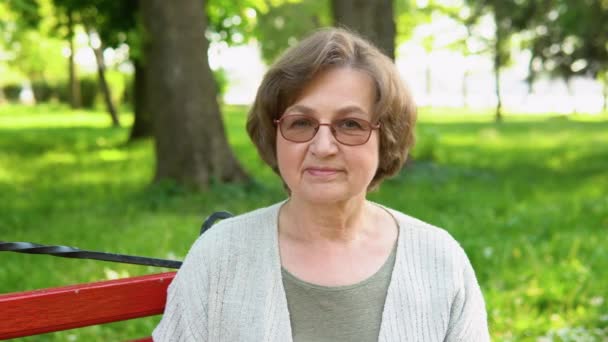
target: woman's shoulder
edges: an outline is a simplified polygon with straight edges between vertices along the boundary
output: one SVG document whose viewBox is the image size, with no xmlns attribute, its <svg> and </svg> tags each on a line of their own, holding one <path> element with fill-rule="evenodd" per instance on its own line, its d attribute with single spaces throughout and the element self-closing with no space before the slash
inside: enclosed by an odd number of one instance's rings
<svg viewBox="0 0 608 342">
<path fill-rule="evenodd" d="M 444 229 L 427 222 L 426 222 L 397 210 L 388 208 L 388 209 L 398 222 L 401 228 L 412 230 L 419 233 L 424 233 L 439 238 L 450 239 L 454 240 L 449 233 Z"/>
<path fill-rule="evenodd" d="M 195 242 L 188 254 L 192 256 L 196 255 L 208 258 L 212 257 L 216 254 L 228 251 L 236 252 L 241 249 L 246 248 L 261 248 L 273 242 L 279 209 L 282 203 L 281 202 L 232 217 L 223 220 L 215 224 L 201 235 Z"/>
<path fill-rule="evenodd" d="M 276 228 L 278 217 L 278 213 L 281 206 L 284 202 L 279 202 L 266 207 L 256 209 L 252 211 L 241 214 L 225 219 L 214 225 L 205 233 L 201 237 L 208 233 L 211 235 L 215 234 L 220 236 L 229 235 L 236 233 L 247 233 L 262 232 L 267 233 L 274 232 L 273 228 Z"/>
<path fill-rule="evenodd" d="M 439 249 L 443 252 L 440 254 L 450 257 L 462 253 L 462 248 L 460 244 L 447 230 L 416 218 L 395 209 L 384 207 L 395 219 L 399 225 L 400 233 L 403 237 L 404 245 L 410 247 L 413 245 L 426 247 L 430 246 L 431 249 Z"/>
</svg>

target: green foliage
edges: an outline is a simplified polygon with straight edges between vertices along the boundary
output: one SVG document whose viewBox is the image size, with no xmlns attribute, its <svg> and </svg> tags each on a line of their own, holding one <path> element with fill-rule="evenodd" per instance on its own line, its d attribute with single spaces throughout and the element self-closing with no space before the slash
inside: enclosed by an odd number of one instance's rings
<svg viewBox="0 0 608 342">
<path fill-rule="evenodd" d="M 552 0 L 550 1 L 538 1 L 534 18 L 528 25 L 531 38 L 528 45 L 533 55 L 533 59 L 536 63 L 536 67 L 530 70 L 535 73 L 545 72 L 557 77 L 568 79 L 576 75 L 585 75 L 597 77 L 604 72 L 608 71 L 608 3 L 604 1 L 588 1 Z"/>
<path fill-rule="evenodd" d="M 50 85 L 46 82 L 40 81 L 32 82 L 31 87 L 37 102 L 47 102 L 57 95 L 56 89 Z"/>
<path fill-rule="evenodd" d="M 136 20 L 137 0 L 131 0 L 116 1 L 108 0 L 92 0 L 88 1 L 68 0 L 52 0 L 54 7 L 55 15 L 61 18 L 58 24 L 67 39 L 67 16 L 70 12 L 75 20 L 75 24 L 83 25 L 87 30 L 93 30 L 99 34 L 104 46 L 116 47 L 123 43 L 135 43 L 128 40 L 136 31 Z M 133 37 L 136 41 L 138 37 Z"/>
<path fill-rule="evenodd" d="M 421 109 L 418 130 L 418 148 L 433 140 L 431 158 L 422 157 L 372 194 L 370 198 L 446 229 L 460 241 L 473 263 L 486 299 L 492 335 L 495 341 L 533 341 L 544 338 L 567 341 L 588 339 L 601 341 L 608 337 L 605 315 L 608 309 L 605 285 L 608 281 L 608 201 L 605 191 L 608 186 L 608 116 L 511 116 L 501 125 L 494 124 L 487 113 L 472 114 L 465 112 Z M 95 250 L 178 259 L 182 259 L 196 237 L 202 220 L 213 211 L 228 210 L 238 214 L 285 198 L 280 181 L 259 159 L 244 130 L 245 108 L 225 107 L 224 116 L 229 140 L 239 159 L 255 179 L 252 184 L 213 185 L 207 193 L 194 193 L 170 184 L 149 186 L 153 171 L 153 146 L 151 140 L 125 145 L 129 128 L 112 128 L 105 112 L 69 111 L 66 106 L 52 105 L 33 107 L 0 105 L 0 213 L 0 234 L 3 240 L 64 244 Z M 0 293 L 158 272 L 162 269 L 42 256 L 0 253 Z M 28 338 L 23 341 L 124 340 L 148 335 L 159 319 L 151 318 Z M 120 119 L 128 123 L 129 113 Z"/>
<path fill-rule="evenodd" d="M 396 44 L 398 45 L 410 39 L 415 28 L 419 25 L 430 22 L 434 4 L 432 2 L 426 7 L 418 7 L 416 0 L 395 0 L 394 3 L 395 8 L 396 34 Z"/>
<path fill-rule="evenodd" d="M 455 7 L 450 8 L 443 6 L 443 10 L 448 9 L 453 18 L 458 18 L 469 27 L 485 15 L 491 15 L 496 23 L 495 40 L 488 41 L 499 55 L 498 61 L 506 66 L 512 45 L 511 36 L 518 33 L 522 49 L 526 49 L 533 53 L 529 69 L 531 82 L 540 73 L 547 73 L 553 77 L 559 77 L 567 80 L 576 75 L 584 75 L 595 77 L 608 70 L 608 3 L 603 1 L 549 0 L 507 1 L 494 0 L 490 1 L 466 0 L 470 10 L 463 11 Z M 469 15 L 462 16 L 462 12 Z"/>
<path fill-rule="evenodd" d="M 251 38 L 251 31 L 256 20 L 256 16 L 259 11 L 266 9 L 266 1 L 260 1 L 250 0 L 238 1 L 212 0 L 207 2 L 205 10 L 208 20 L 208 38 L 213 42 L 218 42 L 223 41 L 230 45 L 245 43 Z"/>
<path fill-rule="evenodd" d="M 32 82 L 32 89 L 38 103 L 53 102 L 69 103 L 69 86 L 68 81 L 64 80 L 51 83 L 42 81 Z M 83 77 L 80 81 L 83 108 L 93 108 L 98 89 L 96 78 L 90 77 Z"/>
<path fill-rule="evenodd" d="M 459 4 L 448 5 L 443 3 L 439 3 L 433 1 L 424 9 L 432 14 L 438 14 L 447 17 L 464 26 L 466 30 L 466 35 L 462 36 L 448 44 L 446 47 L 459 52 L 466 56 L 482 54 L 486 54 L 492 51 L 491 45 L 493 38 L 487 36 L 486 32 L 480 32 L 478 23 L 481 19 L 482 14 L 480 8 L 463 7 Z M 430 50 L 425 47 L 425 49 Z"/>
<path fill-rule="evenodd" d="M 116 70 L 112 69 L 108 69 L 105 74 L 106 80 L 111 91 L 112 99 L 113 103 L 119 104 L 123 102 L 123 98 L 127 84 L 127 80 L 128 76 Z M 101 96 L 101 90 L 98 86 L 99 96 Z M 99 82 L 97 76 L 96 78 L 97 82 Z"/>
<path fill-rule="evenodd" d="M 37 103 L 54 102 L 69 103 L 69 83 L 65 80 L 51 83 L 42 81 L 36 81 L 31 84 Z M 98 79 L 93 75 L 83 77 L 80 81 L 82 101 L 83 108 L 93 109 L 97 101 L 99 91 Z M 3 88 L 6 96 L 7 100 L 14 102 L 19 101 L 19 94 L 21 90 L 21 85 L 8 85 Z"/>
<path fill-rule="evenodd" d="M 225 95 L 228 89 L 229 85 L 229 81 L 228 76 L 225 69 L 221 68 L 220 68 L 216 70 L 213 70 L 213 75 L 217 88 L 217 94 L 218 98 L 220 98 L 224 95 Z"/>
<path fill-rule="evenodd" d="M 33 28 L 37 25 L 41 18 L 38 4 L 36 0 L 7 0 L 6 3 L 0 4 L 0 28 L 4 32 L 8 31 L 13 34 L 17 34 L 22 30 L 29 28 Z"/>
<path fill-rule="evenodd" d="M 22 88 L 22 86 L 18 84 L 8 84 L 3 87 L 4 95 L 7 101 L 13 102 L 17 102 L 19 100 L 19 96 Z"/>
<path fill-rule="evenodd" d="M 298 1 L 276 1 L 264 11 L 259 11 L 258 17 L 252 31 L 253 37 L 260 42 L 262 57 L 265 62 L 270 63 L 284 50 L 312 31 L 321 27 L 333 25 L 330 1 L 326 0 L 319 1 L 311 0 L 300 0 Z M 410 38 L 416 25 L 430 21 L 430 13 L 417 7 L 415 1 L 409 0 L 396 0 L 395 5 L 395 15 L 397 34 L 397 44 Z"/>
<path fill-rule="evenodd" d="M 527 22 L 531 19 L 532 11 L 533 1 L 470 0 L 464 0 L 470 8 L 470 14 L 459 17 L 465 25 L 471 26 L 479 23 L 486 16 L 490 16 L 493 20 L 495 26 L 493 37 L 489 38 L 479 36 L 483 42 L 484 39 L 487 45 L 491 47 L 492 53 L 495 57 L 494 62 L 498 64 L 497 67 L 501 68 L 509 64 L 511 56 L 511 41 L 513 34 L 523 30 Z M 469 34 L 476 32 L 469 28 Z"/>
<path fill-rule="evenodd" d="M 256 38 L 260 43 L 262 57 L 265 62 L 270 63 L 283 51 L 288 47 L 294 45 L 300 39 L 315 29 L 332 24 L 332 20 L 329 1 L 304 0 L 299 2 L 285 2 L 278 6 L 270 7 L 266 13 L 260 14 L 258 21 L 254 29 L 254 33 Z"/>
<path fill-rule="evenodd" d="M 81 103 L 83 107 L 90 109 L 94 108 L 100 91 L 99 84 L 97 77 L 89 76 L 80 79 L 81 93 Z M 69 103 L 69 97 L 67 97 L 69 88 L 66 82 L 63 88 L 66 92 L 66 97 L 64 101 L 65 103 Z"/>
<path fill-rule="evenodd" d="M 0 31 L 2 35 L 0 42 L 0 51 L 4 50 L 6 64 L 20 81 L 26 79 L 33 81 L 58 81 L 65 73 L 65 59 L 62 55 L 63 42 L 51 33 L 55 21 L 50 6 L 50 0 L 11 0 L 6 3 L 0 4 Z"/>
<path fill-rule="evenodd" d="M 207 37 L 213 42 L 221 42 L 231 45 L 246 43 L 254 39 L 259 42 L 262 52 L 262 58 L 267 62 L 274 60 L 280 52 L 284 50 L 310 31 L 323 26 L 327 26 L 332 24 L 329 2 L 328 0 L 317 1 L 313 0 L 244 0 L 238 1 L 212 0 L 207 2 L 207 16 L 209 20 Z"/>
<path fill-rule="evenodd" d="M 124 89 L 121 96 L 121 102 L 132 107 L 134 106 L 134 75 L 125 75 L 124 78 Z"/>
<path fill-rule="evenodd" d="M 8 60 L 8 64 L 12 67 L 20 71 L 24 76 L 32 81 L 39 81 L 56 80 L 65 75 L 66 64 L 66 60 L 62 55 L 63 42 L 55 38 L 49 37 L 37 31 L 31 30 L 21 34 L 18 41 L 14 42 L 11 46 L 13 57 Z"/>
<path fill-rule="evenodd" d="M 69 95 L 69 84 L 68 80 L 63 80 L 56 82 L 48 82 L 38 81 L 32 83 L 32 89 L 36 98 L 37 102 L 42 102 L 57 101 L 68 104 L 70 100 Z M 101 91 L 97 74 L 89 74 L 81 77 L 79 81 L 81 92 L 81 99 L 83 108 L 92 109 L 101 102 Z M 127 87 L 133 85 L 129 83 L 128 76 L 115 70 L 106 70 L 106 80 L 111 89 L 114 103 L 124 103 L 128 95 L 131 90 L 127 91 Z M 11 94 L 6 97 L 10 100 L 18 99 L 18 97 L 20 86 L 12 86 L 19 88 L 15 96 L 15 89 L 7 87 L 3 88 Z"/>
</svg>

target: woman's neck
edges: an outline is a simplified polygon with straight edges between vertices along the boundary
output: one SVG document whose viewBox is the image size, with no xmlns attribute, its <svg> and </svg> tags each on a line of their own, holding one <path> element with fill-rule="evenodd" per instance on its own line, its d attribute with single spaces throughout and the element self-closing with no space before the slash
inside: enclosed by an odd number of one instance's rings
<svg viewBox="0 0 608 342">
<path fill-rule="evenodd" d="M 363 196 L 342 202 L 328 203 L 312 203 L 292 196 L 281 209 L 280 222 L 281 233 L 292 239 L 309 242 L 355 243 L 363 239 L 370 234 L 370 226 L 373 219 L 372 207 Z"/>
</svg>

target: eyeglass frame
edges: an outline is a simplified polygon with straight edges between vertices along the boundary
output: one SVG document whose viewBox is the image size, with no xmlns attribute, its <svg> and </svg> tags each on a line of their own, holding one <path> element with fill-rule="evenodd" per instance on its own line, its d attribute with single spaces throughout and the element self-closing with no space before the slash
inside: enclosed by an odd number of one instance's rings
<svg viewBox="0 0 608 342">
<path fill-rule="evenodd" d="M 368 135 L 364 142 L 356 144 L 347 144 L 339 140 L 336 135 L 337 129 L 333 126 L 335 122 L 333 121 L 329 123 L 322 123 L 318 120 L 312 116 L 308 115 L 300 114 L 291 114 L 289 115 L 283 115 L 278 119 L 274 119 L 273 122 L 276 126 L 281 135 L 285 140 L 296 143 L 305 143 L 310 141 L 314 139 L 319 130 L 321 126 L 328 126 L 332 135 L 337 142 L 343 145 L 348 146 L 358 146 L 366 144 L 370 140 L 373 130 L 379 130 L 381 126 L 380 122 L 374 124 L 364 119 L 357 118 L 346 117 L 340 120 L 349 119 L 355 119 L 364 122 L 369 125 Z M 313 120 L 318 124 L 313 135 L 312 135 L 310 139 L 303 141 L 296 141 L 286 138 L 281 128 L 281 122 L 286 118 L 296 116 L 309 118 Z"/>
</svg>

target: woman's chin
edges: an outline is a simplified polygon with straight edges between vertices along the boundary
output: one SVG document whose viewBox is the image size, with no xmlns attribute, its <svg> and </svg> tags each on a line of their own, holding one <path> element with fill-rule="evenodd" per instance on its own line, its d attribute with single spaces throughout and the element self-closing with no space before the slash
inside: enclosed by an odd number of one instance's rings
<svg viewBox="0 0 608 342">
<path fill-rule="evenodd" d="M 300 201 L 307 202 L 313 204 L 326 204 L 324 205 L 335 203 L 344 202 L 350 200 L 356 196 L 351 192 L 346 189 L 339 187 L 317 187 L 311 186 L 296 192 L 292 192 L 292 198 L 296 198 Z"/>
</svg>

